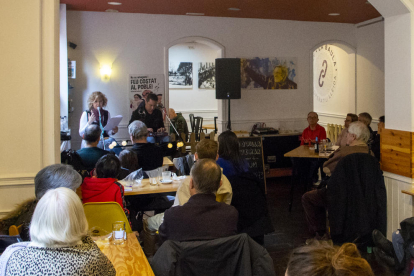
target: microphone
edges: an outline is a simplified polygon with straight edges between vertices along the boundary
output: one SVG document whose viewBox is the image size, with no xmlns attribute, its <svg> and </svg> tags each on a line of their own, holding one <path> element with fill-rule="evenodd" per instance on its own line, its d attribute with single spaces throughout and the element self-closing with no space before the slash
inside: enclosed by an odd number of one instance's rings
<svg viewBox="0 0 414 276">
<path fill-rule="evenodd" d="M 102 125 L 101 116 L 101 111 L 100 113 L 101 107 L 96 108 L 98 109 L 99 117 L 99 125 L 101 129 L 101 138 L 103 145 L 103 149 L 106 150 L 105 144 L 104 135 L 103 136 L 104 130 Z"/>
</svg>

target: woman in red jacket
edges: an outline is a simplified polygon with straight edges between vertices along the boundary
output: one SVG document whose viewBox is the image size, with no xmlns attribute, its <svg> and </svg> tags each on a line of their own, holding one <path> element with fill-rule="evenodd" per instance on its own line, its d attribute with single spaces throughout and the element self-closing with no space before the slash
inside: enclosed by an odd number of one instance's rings
<svg viewBox="0 0 414 276">
<path fill-rule="evenodd" d="M 113 154 L 107 154 L 99 159 L 95 167 L 92 177 L 86 177 L 82 184 L 82 197 L 83 203 L 92 202 L 118 202 L 128 216 L 129 212 L 126 208 L 124 197 L 124 188 L 117 180 L 121 168 L 119 159 Z"/>
</svg>

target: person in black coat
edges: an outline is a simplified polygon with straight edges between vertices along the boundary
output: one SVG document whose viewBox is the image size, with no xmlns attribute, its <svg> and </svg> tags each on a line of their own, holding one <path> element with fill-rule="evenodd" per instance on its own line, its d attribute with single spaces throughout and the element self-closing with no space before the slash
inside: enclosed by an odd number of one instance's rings
<svg viewBox="0 0 414 276">
<path fill-rule="evenodd" d="M 215 193 L 221 185 L 221 169 L 213 160 L 207 159 L 203 159 L 196 162 L 191 170 L 190 192 L 191 196 L 188 202 L 181 206 L 172 207 L 165 212 L 164 220 L 159 229 L 159 233 L 162 240 L 188 241 L 201 240 L 208 240 L 231 236 L 237 234 L 238 211 L 232 206 L 216 201 Z"/>
</svg>

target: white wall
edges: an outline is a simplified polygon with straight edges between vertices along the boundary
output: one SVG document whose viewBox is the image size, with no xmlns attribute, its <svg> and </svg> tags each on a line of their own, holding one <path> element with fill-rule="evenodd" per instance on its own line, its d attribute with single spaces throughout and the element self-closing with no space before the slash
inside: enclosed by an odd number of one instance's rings
<svg viewBox="0 0 414 276">
<path fill-rule="evenodd" d="M 382 21 L 364 26 L 364 23 L 360 24 L 361 26 L 356 28 L 357 46 L 357 114 L 364 112 L 370 113 L 373 118 L 372 128 L 376 131 L 379 117 L 385 114 L 385 91 L 384 38 L 384 22 Z"/>
<path fill-rule="evenodd" d="M 0 216 L 7 213 L 23 200 L 34 196 L 34 175 L 45 166 L 59 161 L 59 60 L 59 1 L 23 0 L 18 2 L 12 1 L 3 1 L 0 11 L 0 36 L 2 40 L 0 44 L 0 89 L 2 97 L 0 103 L 0 123 L 3 133 L 0 137 L 1 150 L 0 167 Z"/>
<path fill-rule="evenodd" d="M 207 37 L 225 46 L 226 57 L 298 57 L 298 90 L 243 91 L 241 100 L 232 100 L 232 121 L 233 129 L 250 129 L 254 122 L 263 121 L 269 126 L 279 127 L 281 125 L 291 129 L 302 129 L 306 124 L 306 115 L 312 108 L 312 96 L 310 86 L 310 63 L 309 53 L 316 45 L 328 40 L 340 40 L 352 45 L 356 45 L 354 25 L 348 24 L 323 23 L 271 20 L 159 15 L 87 12 L 69 11 L 67 15 L 68 40 L 78 44 L 77 50 L 68 49 L 70 60 L 77 60 L 77 79 L 71 83 L 74 87 L 74 105 L 76 109 L 70 121 L 73 133 L 78 129 L 78 121 L 82 112 L 86 107 L 86 99 L 88 94 L 96 90 L 104 92 L 109 98 L 108 110 L 114 115 L 121 114 L 128 117 L 127 104 L 127 76 L 131 73 L 156 74 L 166 73 L 169 68 L 164 68 L 164 47 L 176 40 L 184 37 L 193 36 Z M 113 62 L 113 72 L 109 82 L 103 84 L 99 75 L 99 65 L 104 59 Z M 121 125 L 118 137 L 126 138 L 126 125 L 129 118 L 125 118 Z M 80 137 L 74 136 L 74 144 L 80 144 Z"/>
<path fill-rule="evenodd" d="M 169 62 L 177 65 L 181 62 L 193 62 L 193 89 L 169 89 L 169 107 L 174 108 L 176 112 L 182 112 L 184 117 L 189 121 L 188 114 L 192 113 L 196 116 L 200 116 L 204 118 L 203 124 L 213 123 L 213 119 L 217 114 L 217 106 L 218 102 L 215 97 L 215 89 L 198 89 L 198 70 L 200 62 L 215 62 L 215 59 L 220 57 L 218 50 L 201 43 L 188 43 L 172 46 L 169 50 Z"/>
<path fill-rule="evenodd" d="M 60 12 L 60 23 L 59 42 L 60 52 L 59 50 L 60 58 L 60 117 L 64 117 L 68 118 L 68 54 L 67 50 L 68 44 L 67 39 L 66 8 L 66 4 L 61 4 L 59 14 Z"/>
<path fill-rule="evenodd" d="M 326 75 L 325 84 L 322 95 L 325 101 L 319 101 L 315 94 L 314 101 L 314 109 L 319 115 L 321 125 L 324 125 L 328 123 L 344 125 L 343 124 L 347 113 L 354 113 L 356 108 L 355 99 L 356 88 L 355 79 L 355 50 L 347 46 L 336 43 L 328 43 L 320 47 L 324 48 L 315 54 L 330 54 L 321 56 L 323 59 L 319 58 L 312 61 L 319 61 L 321 64 L 314 64 L 313 76 L 313 86 L 319 88 L 318 84 L 321 71 L 314 68 L 321 68 L 322 62 L 326 58 L 332 71 L 327 70 L 332 74 L 332 76 Z M 331 78 L 336 84 L 332 84 L 327 78 Z M 331 93 L 331 98 L 329 98 L 329 93 Z M 334 81 L 334 75 L 336 78 Z M 322 67 L 324 69 L 327 67 Z"/>
</svg>

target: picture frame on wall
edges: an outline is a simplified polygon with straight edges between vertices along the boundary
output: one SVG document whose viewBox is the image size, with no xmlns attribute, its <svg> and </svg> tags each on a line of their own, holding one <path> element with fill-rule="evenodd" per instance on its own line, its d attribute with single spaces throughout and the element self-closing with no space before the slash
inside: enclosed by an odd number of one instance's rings
<svg viewBox="0 0 414 276">
<path fill-rule="evenodd" d="M 193 66 L 192 62 L 180 62 L 178 63 L 170 63 L 169 68 L 169 88 L 172 89 L 192 89 L 193 87 Z"/>
<path fill-rule="evenodd" d="M 212 62 L 199 62 L 198 75 L 198 88 L 201 89 L 215 89 L 215 63 L 214 61 Z"/>
<path fill-rule="evenodd" d="M 252 89 L 259 90 L 263 89 L 268 90 L 291 89 L 297 89 L 297 68 L 297 58 L 293 57 L 271 57 L 263 58 L 255 57 L 253 58 L 241 58 L 241 85 L 242 89 Z"/>
</svg>

